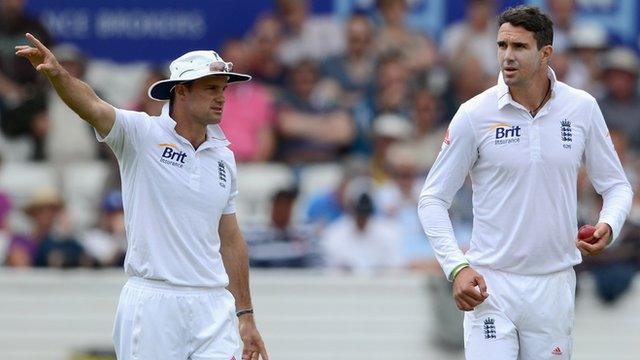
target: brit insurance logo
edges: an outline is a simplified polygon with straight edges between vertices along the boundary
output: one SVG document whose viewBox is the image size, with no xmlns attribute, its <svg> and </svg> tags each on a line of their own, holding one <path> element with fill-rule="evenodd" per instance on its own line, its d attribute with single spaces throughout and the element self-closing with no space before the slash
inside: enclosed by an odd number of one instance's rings
<svg viewBox="0 0 640 360">
<path fill-rule="evenodd" d="M 494 132 L 494 144 L 497 145 L 519 143 L 521 138 L 521 127 L 508 124 L 504 123 L 499 123 L 491 126 L 491 131 Z"/>
<path fill-rule="evenodd" d="M 183 168 L 186 162 L 187 153 L 182 151 L 174 144 L 166 143 L 158 144 L 158 146 L 163 148 L 163 152 L 159 161 L 164 164 L 166 164 L 180 168 Z"/>
</svg>

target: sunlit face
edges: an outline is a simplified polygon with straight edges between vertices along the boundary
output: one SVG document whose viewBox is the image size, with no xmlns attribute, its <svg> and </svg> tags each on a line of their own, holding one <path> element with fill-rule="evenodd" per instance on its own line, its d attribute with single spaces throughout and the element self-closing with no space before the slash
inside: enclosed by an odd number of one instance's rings
<svg viewBox="0 0 640 360">
<path fill-rule="evenodd" d="M 498 53 L 498 58 L 505 83 L 511 87 L 526 87 L 530 84 L 532 79 L 542 71 L 545 71 L 546 77 L 546 67 L 552 51 L 551 46 L 547 45 L 540 49 L 538 49 L 533 33 L 521 27 L 515 27 L 508 22 L 500 26 L 497 37 Z"/>
<path fill-rule="evenodd" d="M 179 95 L 184 96 L 185 106 L 191 118 L 198 123 L 205 125 L 213 124 L 217 124 L 221 121 L 225 99 L 224 92 L 227 87 L 229 77 L 225 76 L 216 75 L 199 79 L 194 81 L 193 85 L 189 88 L 183 85 L 183 89 L 176 89 Z"/>
</svg>

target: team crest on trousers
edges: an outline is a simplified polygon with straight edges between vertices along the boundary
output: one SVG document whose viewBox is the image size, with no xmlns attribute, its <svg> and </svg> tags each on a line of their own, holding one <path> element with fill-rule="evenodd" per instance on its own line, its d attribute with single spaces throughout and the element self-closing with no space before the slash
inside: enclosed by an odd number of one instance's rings
<svg viewBox="0 0 640 360">
<path fill-rule="evenodd" d="M 485 339 L 496 339 L 496 332 L 495 321 L 492 317 L 487 317 L 484 321 L 484 327 L 483 325 Z"/>
</svg>

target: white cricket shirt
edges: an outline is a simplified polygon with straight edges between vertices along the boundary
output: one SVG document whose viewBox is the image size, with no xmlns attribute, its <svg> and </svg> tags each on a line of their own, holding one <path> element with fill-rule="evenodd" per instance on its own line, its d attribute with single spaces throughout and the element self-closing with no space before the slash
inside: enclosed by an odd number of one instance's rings
<svg viewBox="0 0 640 360">
<path fill-rule="evenodd" d="M 169 115 L 169 107 L 166 103 L 160 116 L 156 117 L 144 113 L 116 109 L 116 120 L 109 134 L 103 138 L 96 132 L 98 140 L 106 142 L 114 152 L 118 160 L 121 175 L 126 232 L 128 241 L 124 267 L 128 275 L 148 279 L 161 280 L 176 285 L 214 287 L 227 286 L 228 280 L 220 253 L 219 222 L 222 215 L 235 212 L 236 180 L 236 167 L 233 153 L 226 147 L 229 143 L 218 125 L 208 125 L 206 140 L 196 151 L 188 140 L 176 133 L 175 122 Z"/>
<path fill-rule="evenodd" d="M 511 98 L 508 88 L 500 75 L 497 85 L 462 104 L 451 122 L 441 150 L 421 192 L 418 211 L 426 234 L 446 275 L 463 262 L 524 275 L 547 274 L 563 270 L 581 262 L 581 255 L 575 244 L 577 229 L 577 183 L 578 171 L 584 158 L 590 181 L 604 200 L 599 222 L 604 222 L 612 226 L 614 238 L 618 235 L 631 206 L 632 192 L 612 143 L 600 109 L 592 96 L 556 80 L 554 72 L 549 68 L 548 72 L 551 83 L 551 97 L 534 119 L 526 109 Z M 468 173 L 472 181 L 474 221 L 469 251 L 464 254 L 457 245 L 447 211 L 455 194 L 461 186 Z"/>
</svg>

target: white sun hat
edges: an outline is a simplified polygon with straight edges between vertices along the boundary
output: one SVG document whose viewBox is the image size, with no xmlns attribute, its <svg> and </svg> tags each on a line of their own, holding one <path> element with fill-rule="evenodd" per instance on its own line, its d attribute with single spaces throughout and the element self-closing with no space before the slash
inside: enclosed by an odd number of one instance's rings
<svg viewBox="0 0 640 360">
<path fill-rule="evenodd" d="M 252 78 L 249 75 L 231 72 L 233 64 L 230 62 L 225 62 L 215 51 L 209 50 L 190 51 L 170 63 L 170 78 L 159 81 L 150 86 L 148 90 L 149 97 L 155 100 L 162 101 L 170 100 L 172 90 L 177 84 L 202 78 L 207 76 L 216 75 L 223 75 L 229 77 L 228 83 L 248 81 Z"/>
</svg>

